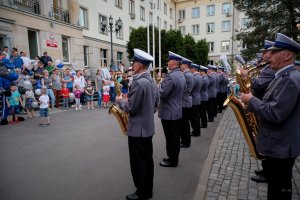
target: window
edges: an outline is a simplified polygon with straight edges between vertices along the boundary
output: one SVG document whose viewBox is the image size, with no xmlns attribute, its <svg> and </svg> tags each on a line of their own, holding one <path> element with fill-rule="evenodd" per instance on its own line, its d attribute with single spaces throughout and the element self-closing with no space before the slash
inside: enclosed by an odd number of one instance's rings
<svg viewBox="0 0 300 200">
<path fill-rule="evenodd" d="M 157 9 L 160 10 L 160 0 L 157 0 Z"/>
<path fill-rule="evenodd" d="M 192 18 L 199 18 L 200 16 L 200 8 L 198 7 L 196 8 L 192 8 Z"/>
<path fill-rule="evenodd" d="M 208 42 L 209 52 L 214 52 L 214 42 Z"/>
<path fill-rule="evenodd" d="M 185 10 L 179 10 L 179 19 L 185 19 Z"/>
<path fill-rule="evenodd" d="M 248 18 L 242 18 L 241 23 L 241 29 L 244 30 L 249 29 L 250 25 L 250 19 Z"/>
<path fill-rule="evenodd" d="M 100 49 L 100 66 L 105 66 L 106 65 L 107 67 L 107 49 Z"/>
<path fill-rule="evenodd" d="M 122 8 L 122 0 L 115 0 L 115 6 L 119 8 Z"/>
<path fill-rule="evenodd" d="M 164 21 L 164 30 L 168 31 L 167 30 L 167 23 L 168 22 Z"/>
<path fill-rule="evenodd" d="M 215 14 L 215 6 L 213 5 L 209 5 L 211 6 L 207 6 L 207 16 L 214 16 Z"/>
<path fill-rule="evenodd" d="M 208 63 L 208 64 L 213 65 L 214 65 L 214 61 L 213 60 L 209 60 Z"/>
<path fill-rule="evenodd" d="M 172 11 L 173 11 L 171 7 L 170 10 L 170 18 L 173 19 L 173 15 L 172 17 L 173 14 Z"/>
<path fill-rule="evenodd" d="M 117 63 L 118 67 L 122 62 L 123 54 L 123 52 L 117 52 Z"/>
<path fill-rule="evenodd" d="M 198 35 L 199 33 L 199 25 L 193 25 L 192 27 L 192 31 L 193 35 Z"/>
<path fill-rule="evenodd" d="M 160 27 L 160 19 L 161 18 L 157 17 L 157 27 Z"/>
<path fill-rule="evenodd" d="M 88 62 L 89 48 L 88 46 L 83 46 L 84 58 L 84 66 L 88 66 Z"/>
<path fill-rule="evenodd" d="M 153 16 L 152 12 L 149 12 L 149 24 L 152 25 L 153 23 Z"/>
<path fill-rule="evenodd" d="M 222 30 L 223 32 L 227 32 L 230 31 L 230 21 L 222 21 Z"/>
<path fill-rule="evenodd" d="M 82 7 L 80 7 L 79 14 L 79 25 L 86 28 L 88 27 L 87 18 L 87 9 L 86 9 Z"/>
<path fill-rule="evenodd" d="M 215 24 L 213 23 L 207 23 L 207 33 L 214 33 L 215 31 Z"/>
<path fill-rule="evenodd" d="M 185 35 L 185 26 L 179 26 L 179 31 L 180 29 L 181 34 Z"/>
<path fill-rule="evenodd" d="M 35 58 L 35 56 L 39 55 L 38 48 L 38 32 L 33 30 L 28 30 L 28 35 L 29 51 L 29 55 L 30 59 L 34 60 Z"/>
<path fill-rule="evenodd" d="M 226 52 L 224 51 L 229 51 L 230 41 L 222 41 L 221 44 L 221 51 Z"/>
<path fill-rule="evenodd" d="M 140 19 L 143 21 L 145 21 L 145 8 L 141 6 L 140 9 Z"/>
<path fill-rule="evenodd" d="M 63 62 L 69 63 L 70 62 L 70 58 L 69 55 L 70 57 L 69 48 L 70 50 L 69 45 L 69 38 L 64 36 L 62 36 L 62 48 Z"/>
<path fill-rule="evenodd" d="M 167 15 L 167 5 L 168 4 L 164 3 L 164 14 Z"/>
<path fill-rule="evenodd" d="M 222 8 L 222 14 L 230 14 L 231 10 L 231 4 L 229 3 L 223 3 Z"/>
<path fill-rule="evenodd" d="M 108 24 L 107 25 L 108 21 L 107 23 L 107 17 L 102 15 L 99 15 L 99 29 L 100 33 L 107 33 L 107 30 L 102 31 L 102 24 L 105 19 L 106 22 L 106 28 Z"/>
<path fill-rule="evenodd" d="M 135 11 L 135 4 L 134 0 L 129 0 L 129 14 L 133 14 L 135 13 L 134 9 Z"/>
</svg>

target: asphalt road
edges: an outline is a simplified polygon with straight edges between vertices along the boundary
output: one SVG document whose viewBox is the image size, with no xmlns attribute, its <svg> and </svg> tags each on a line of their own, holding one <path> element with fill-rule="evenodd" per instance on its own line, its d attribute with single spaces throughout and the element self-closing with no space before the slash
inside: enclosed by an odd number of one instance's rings
<svg viewBox="0 0 300 200">
<path fill-rule="evenodd" d="M 0 126 L 0 200 L 114 200 L 125 199 L 126 195 L 135 191 L 130 171 L 127 138 L 121 134 L 120 128 L 113 116 L 107 114 L 107 109 L 96 109 L 79 111 L 61 111 L 51 114 L 51 126 L 39 127 L 39 118 L 34 118 L 15 125 Z M 199 177 L 211 143 L 215 130 L 220 119 L 220 114 L 213 123 L 209 123 L 209 128 L 202 130 L 202 137 L 192 138 L 192 144 L 190 148 L 181 150 L 178 168 L 164 168 L 159 166 L 159 162 L 166 156 L 165 139 L 160 121 L 156 116 L 156 134 L 153 139 L 154 151 L 155 172 L 153 200 L 190 200 L 194 198 Z"/>
</svg>

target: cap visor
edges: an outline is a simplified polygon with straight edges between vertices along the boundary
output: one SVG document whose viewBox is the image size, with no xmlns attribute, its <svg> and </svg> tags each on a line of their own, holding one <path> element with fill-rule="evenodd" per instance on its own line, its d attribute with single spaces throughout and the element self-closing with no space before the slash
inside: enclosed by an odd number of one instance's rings
<svg viewBox="0 0 300 200">
<path fill-rule="evenodd" d="M 268 51 L 274 51 L 283 50 L 283 48 L 276 47 L 272 46 L 274 47 L 271 47 L 265 50 Z"/>
</svg>

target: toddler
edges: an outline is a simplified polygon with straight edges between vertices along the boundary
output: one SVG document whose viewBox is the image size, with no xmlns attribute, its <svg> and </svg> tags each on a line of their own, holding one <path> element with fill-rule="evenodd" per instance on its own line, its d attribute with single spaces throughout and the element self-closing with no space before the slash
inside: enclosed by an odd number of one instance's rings
<svg viewBox="0 0 300 200">
<path fill-rule="evenodd" d="M 25 93 L 25 100 L 26 102 L 25 106 L 28 117 L 29 118 L 35 117 L 34 116 L 34 107 L 31 105 L 35 102 L 36 104 L 37 102 L 35 98 L 33 90 L 32 92 L 32 87 L 28 89 Z"/>
<path fill-rule="evenodd" d="M 104 108 L 108 107 L 109 97 L 110 86 L 109 85 L 109 81 L 103 81 L 103 107 L 106 107 Z"/>
<path fill-rule="evenodd" d="M 68 106 L 69 102 L 69 99 L 70 91 L 67 87 L 67 84 L 63 84 L 63 89 L 62 87 L 61 93 L 63 97 L 63 109 L 69 109 L 69 104 Z"/>
<path fill-rule="evenodd" d="M 17 89 L 16 85 L 13 82 L 10 86 L 10 90 L 11 94 L 10 96 L 7 96 L 6 101 L 8 109 L 9 107 L 9 112 L 12 117 L 9 119 L 7 120 L 10 121 L 10 124 L 14 124 L 18 122 L 18 118 L 17 114 L 20 114 L 19 104 L 21 103 L 22 106 L 22 101 L 21 96 Z"/>
<path fill-rule="evenodd" d="M 91 109 L 89 108 L 93 109 L 94 108 L 93 105 L 93 101 L 94 89 L 91 84 L 91 82 L 89 79 L 87 82 L 87 87 L 85 89 L 85 96 L 87 103 L 88 108 L 86 109 Z"/>
<path fill-rule="evenodd" d="M 47 90 L 46 88 L 42 88 L 41 95 L 39 98 L 40 108 L 40 116 L 42 119 L 41 123 L 39 125 L 43 126 L 46 125 L 50 125 L 49 110 L 49 96 L 47 94 Z"/>
<path fill-rule="evenodd" d="M 75 98 L 76 105 L 74 106 L 76 106 L 76 110 L 82 110 L 80 106 L 80 97 L 82 92 L 81 91 L 79 85 L 76 85 L 74 91 L 73 91 Z"/>
</svg>

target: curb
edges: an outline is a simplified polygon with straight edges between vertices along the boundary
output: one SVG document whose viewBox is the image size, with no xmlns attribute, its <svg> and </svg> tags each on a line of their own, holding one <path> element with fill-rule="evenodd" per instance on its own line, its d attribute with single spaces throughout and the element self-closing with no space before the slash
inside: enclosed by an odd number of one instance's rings
<svg viewBox="0 0 300 200">
<path fill-rule="evenodd" d="M 213 164 L 214 157 L 216 150 L 216 149 L 218 142 L 219 137 L 221 133 L 221 125 L 224 124 L 225 119 L 228 114 L 228 109 L 226 109 L 226 110 L 220 121 L 216 130 L 215 133 L 214 137 L 210 146 L 209 152 L 205 161 L 203 167 L 197 186 L 195 195 L 193 199 L 196 200 L 204 200 L 206 192 L 208 180 L 212 164 Z"/>
</svg>

